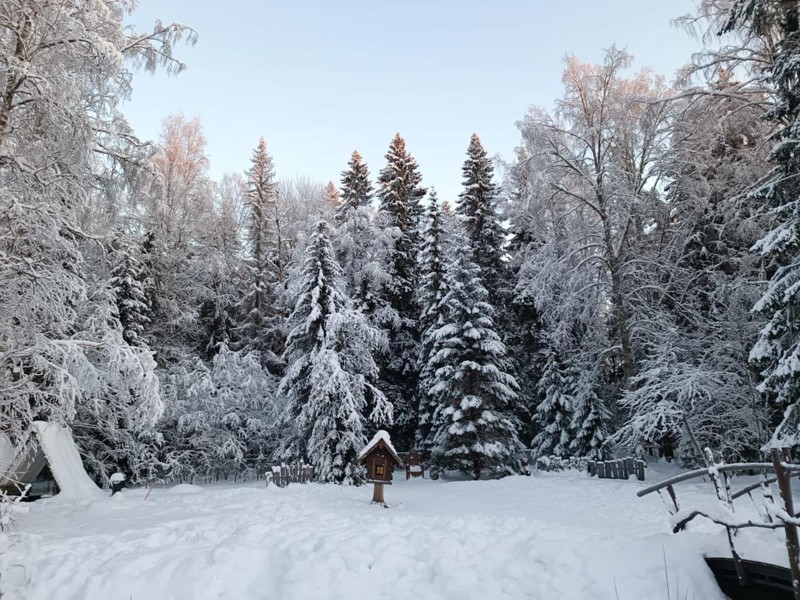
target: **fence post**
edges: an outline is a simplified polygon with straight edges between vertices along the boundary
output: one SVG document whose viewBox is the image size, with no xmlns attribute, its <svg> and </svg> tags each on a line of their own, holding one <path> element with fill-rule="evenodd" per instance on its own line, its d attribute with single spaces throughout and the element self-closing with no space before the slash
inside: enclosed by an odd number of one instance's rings
<svg viewBox="0 0 800 600">
<path fill-rule="evenodd" d="M 785 522 L 784 526 L 786 538 L 786 544 L 793 584 L 794 596 L 795 600 L 800 600 L 800 542 L 798 535 L 797 527 L 793 524 Z M 783 502 L 783 509 L 790 518 L 795 515 L 791 490 L 790 474 L 782 467 L 780 456 L 778 449 L 772 448 L 772 461 L 774 466 L 780 492 Z"/>
<path fill-rule="evenodd" d="M 636 476 L 639 481 L 645 481 L 645 462 L 642 460 L 637 460 L 636 463 Z"/>
</svg>

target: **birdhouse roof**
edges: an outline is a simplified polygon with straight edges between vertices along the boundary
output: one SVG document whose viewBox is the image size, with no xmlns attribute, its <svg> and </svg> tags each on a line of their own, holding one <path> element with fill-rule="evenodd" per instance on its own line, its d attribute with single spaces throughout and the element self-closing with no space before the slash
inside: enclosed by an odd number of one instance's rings
<svg viewBox="0 0 800 600">
<path fill-rule="evenodd" d="M 399 467 L 404 467 L 403 463 L 392 444 L 389 434 L 384 430 L 379 430 L 372 439 L 359 454 L 359 460 L 363 461 L 373 451 L 381 447 L 385 448 L 391 455 Z"/>
</svg>

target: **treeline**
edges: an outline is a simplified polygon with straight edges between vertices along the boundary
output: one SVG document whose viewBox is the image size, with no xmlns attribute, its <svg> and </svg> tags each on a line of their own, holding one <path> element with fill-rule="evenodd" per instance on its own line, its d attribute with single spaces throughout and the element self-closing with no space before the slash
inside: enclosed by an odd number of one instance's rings
<svg viewBox="0 0 800 600">
<path fill-rule="evenodd" d="M 552 113 L 534 108 L 517 124 L 522 135 L 515 161 L 493 164 L 476 134 L 468 141 L 462 193 L 441 203 L 399 134 L 374 180 L 358 151 L 349 160 L 338 184 L 278 180 L 267 145 L 261 138 L 243 172 L 211 181 L 200 121 L 169 116 L 156 145 L 139 142 L 117 109 L 131 88 L 128 66 L 180 70 L 172 45 L 193 31 L 173 24 L 142 36 L 124 29 L 126 2 L 66 11 L 47 1 L 0 6 L 0 68 L 8 94 L 0 101 L 0 428 L 20 443 L 34 418 L 70 423 L 88 467 L 102 481 L 113 469 L 126 469 L 133 477 L 169 476 L 191 479 L 262 471 L 269 463 L 309 460 L 323 481 L 361 483 L 357 453 L 375 429 L 387 428 L 400 448 L 422 450 L 437 465 L 477 477 L 517 470 L 519 449 L 532 446 L 536 454 L 600 458 L 620 444 L 640 453 L 647 445 L 676 445 L 684 461 L 702 461 L 698 448 L 708 446 L 729 460 L 753 458 L 774 435 L 790 444 L 796 431 L 796 159 L 793 150 L 795 8 L 765 0 L 738 3 L 733 9 L 706 2 L 710 30 L 732 33 L 731 44 L 697 56 L 689 77 L 672 87 L 648 71 L 631 72 L 631 56 L 615 47 L 599 65 L 569 58 L 565 64 L 564 91 Z"/>
</svg>

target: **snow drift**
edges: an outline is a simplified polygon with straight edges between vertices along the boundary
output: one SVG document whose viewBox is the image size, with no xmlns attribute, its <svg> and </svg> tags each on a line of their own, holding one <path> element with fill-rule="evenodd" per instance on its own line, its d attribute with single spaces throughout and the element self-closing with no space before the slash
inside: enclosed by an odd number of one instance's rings
<svg viewBox="0 0 800 600">
<path fill-rule="evenodd" d="M 54 423 L 35 421 L 33 425 L 36 431 L 37 437 L 46 457 L 52 473 L 60 489 L 59 496 L 64 499 L 75 500 L 98 498 L 104 494 L 88 476 L 85 471 L 78 451 L 69 429 Z"/>
</svg>

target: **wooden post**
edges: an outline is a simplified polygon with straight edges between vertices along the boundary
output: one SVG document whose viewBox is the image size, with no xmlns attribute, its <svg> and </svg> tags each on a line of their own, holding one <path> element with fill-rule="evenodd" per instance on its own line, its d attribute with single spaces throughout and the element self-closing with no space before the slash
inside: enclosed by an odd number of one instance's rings
<svg viewBox="0 0 800 600">
<path fill-rule="evenodd" d="M 596 465 L 595 461 L 588 461 L 587 465 L 587 469 L 589 476 L 594 476 L 596 473 Z"/>
<path fill-rule="evenodd" d="M 786 538 L 786 544 L 793 584 L 794 596 L 795 600 L 800 600 L 800 543 L 796 526 L 790 523 L 785 523 L 784 527 Z M 772 448 L 772 459 L 781 496 L 783 500 L 784 510 L 790 518 L 795 516 L 791 492 L 790 475 L 782 466 L 780 456 L 778 449 Z"/>
<path fill-rule="evenodd" d="M 636 476 L 639 481 L 645 481 L 645 462 L 642 460 L 638 460 L 636 463 Z"/>
<path fill-rule="evenodd" d="M 730 487 L 726 481 L 721 481 L 719 473 L 717 469 L 711 449 L 707 447 L 703 455 L 704 456 L 709 476 L 713 483 L 716 495 L 721 504 L 725 507 L 733 514 L 734 510 L 732 500 L 730 496 Z M 738 581 L 742 585 L 746 585 L 747 581 L 747 574 L 741 562 L 741 559 L 736 550 L 733 539 L 736 533 L 736 529 L 730 526 L 726 526 L 725 528 L 734 565 L 736 569 Z M 727 477 L 727 472 L 723 472 L 723 477 Z"/>
<path fill-rule="evenodd" d="M 386 508 L 386 504 L 384 498 L 384 484 L 375 482 L 374 484 L 372 503 L 377 503 L 382 505 Z"/>
<path fill-rule="evenodd" d="M 675 509 L 675 513 L 672 514 L 674 514 L 678 512 L 679 511 L 679 507 L 674 489 L 672 485 L 668 485 L 666 489 L 667 489 L 669 495 L 673 503 L 673 505 Z"/>
</svg>

